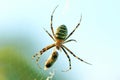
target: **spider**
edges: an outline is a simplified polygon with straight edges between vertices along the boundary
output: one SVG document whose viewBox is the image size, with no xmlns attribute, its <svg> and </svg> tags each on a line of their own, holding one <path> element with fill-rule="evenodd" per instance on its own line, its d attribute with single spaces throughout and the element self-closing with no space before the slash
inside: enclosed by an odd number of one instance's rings
<svg viewBox="0 0 120 80">
<path fill-rule="evenodd" d="M 51 15 L 51 20 L 50 25 L 51 27 L 52 35 L 46 30 L 44 29 L 47 34 L 51 37 L 54 42 L 54 43 L 49 45 L 44 48 L 38 53 L 37 53 L 31 57 L 33 58 L 37 57 L 36 62 L 37 63 L 38 63 L 40 56 L 41 55 L 46 51 L 54 47 L 55 47 L 55 49 L 52 54 L 50 58 L 46 61 L 46 63 L 45 67 L 47 68 L 51 67 L 56 60 L 56 59 L 58 56 L 58 54 L 56 50 L 58 50 L 62 49 L 63 51 L 66 55 L 69 61 L 69 69 L 68 69 L 65 71 L 71 70 L 71 60 L 67 52 L 67 51 L 71 54 L 76 58 L 81 61 L 90 65 L 91 65 L 91 64 L 85 61 L 74 54 L 71 50 L 67 48 L 64 44 L 72 41 L 77 41 L 74 39 L 69 39 L 68 41 L 68 39 L 75 31 L 80 25 L 82 18 L 82 14 L 79 22 L 80 23 L 78 23 L 72 32 L 68 35 L 68 31 L 66 26 L 64 25 L 60 25 L 57 29 L 55 33 L 54 34 L 53 23 L 53 15 L 55 11 L 58 6 L 58 4 L 53 11 Z"/>
</svg>

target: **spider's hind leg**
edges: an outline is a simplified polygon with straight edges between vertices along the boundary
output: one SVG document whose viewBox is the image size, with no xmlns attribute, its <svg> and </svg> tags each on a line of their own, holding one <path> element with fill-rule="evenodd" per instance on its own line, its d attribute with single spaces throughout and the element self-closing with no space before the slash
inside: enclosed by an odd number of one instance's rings
<svg viewBox="0 0 120 80">
<path fill-rule="evenodd" d="M 64 44 L 72 41 L 77 42 L 75 39 L 72 39 L 65 41 Z"/>
<path fill-rule="evenodd" d="M 54 37 L 44 28 L 45 32 L 55 41 Z"/>
<path fill-rule="evenodd" d="M 82 18 L 82 14 L 79 22 L 73 31 L 67 36 L 65 40 L 67 40 L 75 31 L 80 25 Z"/>
<path fill-rule="evenodd" d="M 51 15 L 51 20 L 50 24 L 52 33 L 55 38 L 55 36 L 53 26 L 53 15 L 55 11 L 58 6 L 58 4 L 53 11 Z"/>
</svg>

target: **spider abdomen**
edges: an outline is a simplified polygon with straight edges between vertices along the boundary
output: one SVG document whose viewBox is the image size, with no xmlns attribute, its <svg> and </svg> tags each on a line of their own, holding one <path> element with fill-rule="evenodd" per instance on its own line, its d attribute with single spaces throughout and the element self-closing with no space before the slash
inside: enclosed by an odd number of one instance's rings
<svg viewBox="0 0 120 80">
<path fill-rule="evenodd" d="M 62 25 L 58 27 L 55 34 L 56 39 L 59 39 L 64 40 L 66 38 L 68 31 L 67 32 L 67 27 L 64 25 Z"/>
</svg>

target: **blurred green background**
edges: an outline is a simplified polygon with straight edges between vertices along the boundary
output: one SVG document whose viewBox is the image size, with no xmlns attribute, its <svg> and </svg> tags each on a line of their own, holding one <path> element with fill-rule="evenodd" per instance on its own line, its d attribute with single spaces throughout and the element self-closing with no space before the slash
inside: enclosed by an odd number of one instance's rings
<svg viewBox="0 0 120 80">
<path fill-rule="evenodd" d="M 32 39 L 30 39 L 30 38 L 26 36 L 26 38 L 19 37 L 15 37 L 11 39 L 9 37 L 9 41 L 4 42 L 4 45 L 2 42 L 2 46 L 0 48 L 0 80 L 46 80 L 49 75 L 50 72 L 54 72 L 52 70 L 50 71 L 45 71 L 41 69 L 39 69 L 37 65 L 36 66 L 35 61 L 32 61 L 32 52 L 35 53 L 31 50 L 33 50 Z M 57 78 L 61 79 L 63 78 L 61 76 L 61 78 L 59 77 L 60 75 Z M 55 78 L 52 80 L 56 80 L 57 79 Z M 31 43 L 31 47 L 30 45 Z"/>
<path fill-rule="evenodd" d="M 52 79 L 55 80 L 120 80 L 120 43 L 120 23 L 119 25 L 120 18 L 119 14 L 120 14 L 119 6 L 120 1 L 118 0 L 62 0 L 0 0 L 0 80 L 45 80 L 49 77 L 51 72 L 55 70 L 55 74 Z M 93 64 L 91 66 L 79 61 L 71 55 L 70 55 L 72 63 L 72 69 L 67 72 L 60 72 L 68 68 L 68 60 L 63 52 L 59 52 L 59 57 L 55 64 L 47 71 L 43 71 L 45 61 L 51 53 L 53 49 L 51 49 L 42 55 L 39 63 L 42 69 L 39 69 L 34 60 L 32 60 L 32 56 L 46 46 L 53 43 L 52 39 L 47 35 L 43 28 L 47 29 L 50 33 L 50 16 L 53 10 L 58 4 L 59 6 L 54 14 L 53 25 L 55 30 L 59 25 L 64 24 L 68 27 L 68 34 L 72 31 L 78 22 L 82 13 L 82 21 L 80 26 L 70 38 L 72 39 L 76 39 L 78 43 L 72 42 L 65 45 L 77 55 L 81 58 L 88 62 Z"/>
</svg>

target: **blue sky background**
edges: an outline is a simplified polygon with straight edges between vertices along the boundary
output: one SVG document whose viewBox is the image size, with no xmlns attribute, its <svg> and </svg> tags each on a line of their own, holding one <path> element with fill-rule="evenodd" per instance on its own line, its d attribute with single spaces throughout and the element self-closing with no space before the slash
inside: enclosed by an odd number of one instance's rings
<svg viewBox="0 0 120 80">
<path fill-rule="evenodd" d="M 82 21 L 80 26 L 76 31 L 71 37 L 77 40 L 77 43 L 73 42 L 66 44 L 69 48 L 70 49 L 77 55 L 88 62 L 92 63 L 94 65 L 88 65 L 79 61 L 75 58 L 72 56 L 70 56 L 72 61 L 72 70 L 66 73 L 61 72 L 60 70 L 62 69 L 66 69 L 68 65 L 67 59 L 64 53 L 60 52 L 59 51 L 60 55 L 57 62 L 56 63 L 53 67 L 58 70 L 58 72 L 64 76 L 66 76 L 66 79 L 71 80 L 120 80 L 120 48 L 120 25 L 119 23 L 120 19 L 119 0 L 0 0 L 0 42 L 1 46 L 3 46 L 8 43 L 12 41 L 18 42 L 23 41 L 27 41 L 27 37 L 29 37 L 32 41 L 33 42 L 27 46 L 34 45 L 33 50 L 29 50 L 32 52 L 28 54 L 25 54 L 31 56 L 37 51 L 38 51 L 47 45 L 53 43 L 52 39 L 47 35 L 43 29 L 43 27 L 48 30 L 49 30 L 50 33 L 50 16 L 53 10 L 56 6 L 57 5 L 59 5 L 54 15 L 54 22 L 53 20 L 54 29 L 56 29 L 59 25 L 64 24 L 66 25 L 69 31 L 68 30 L 69 33 L 74 29 L 76 25 L 79 21 L 79 20 L 82 13 Z M 25 38 L 22 41 L 21 38 Z M 42 42 L 42 44 L 38 43 Z"/>
</svg>

